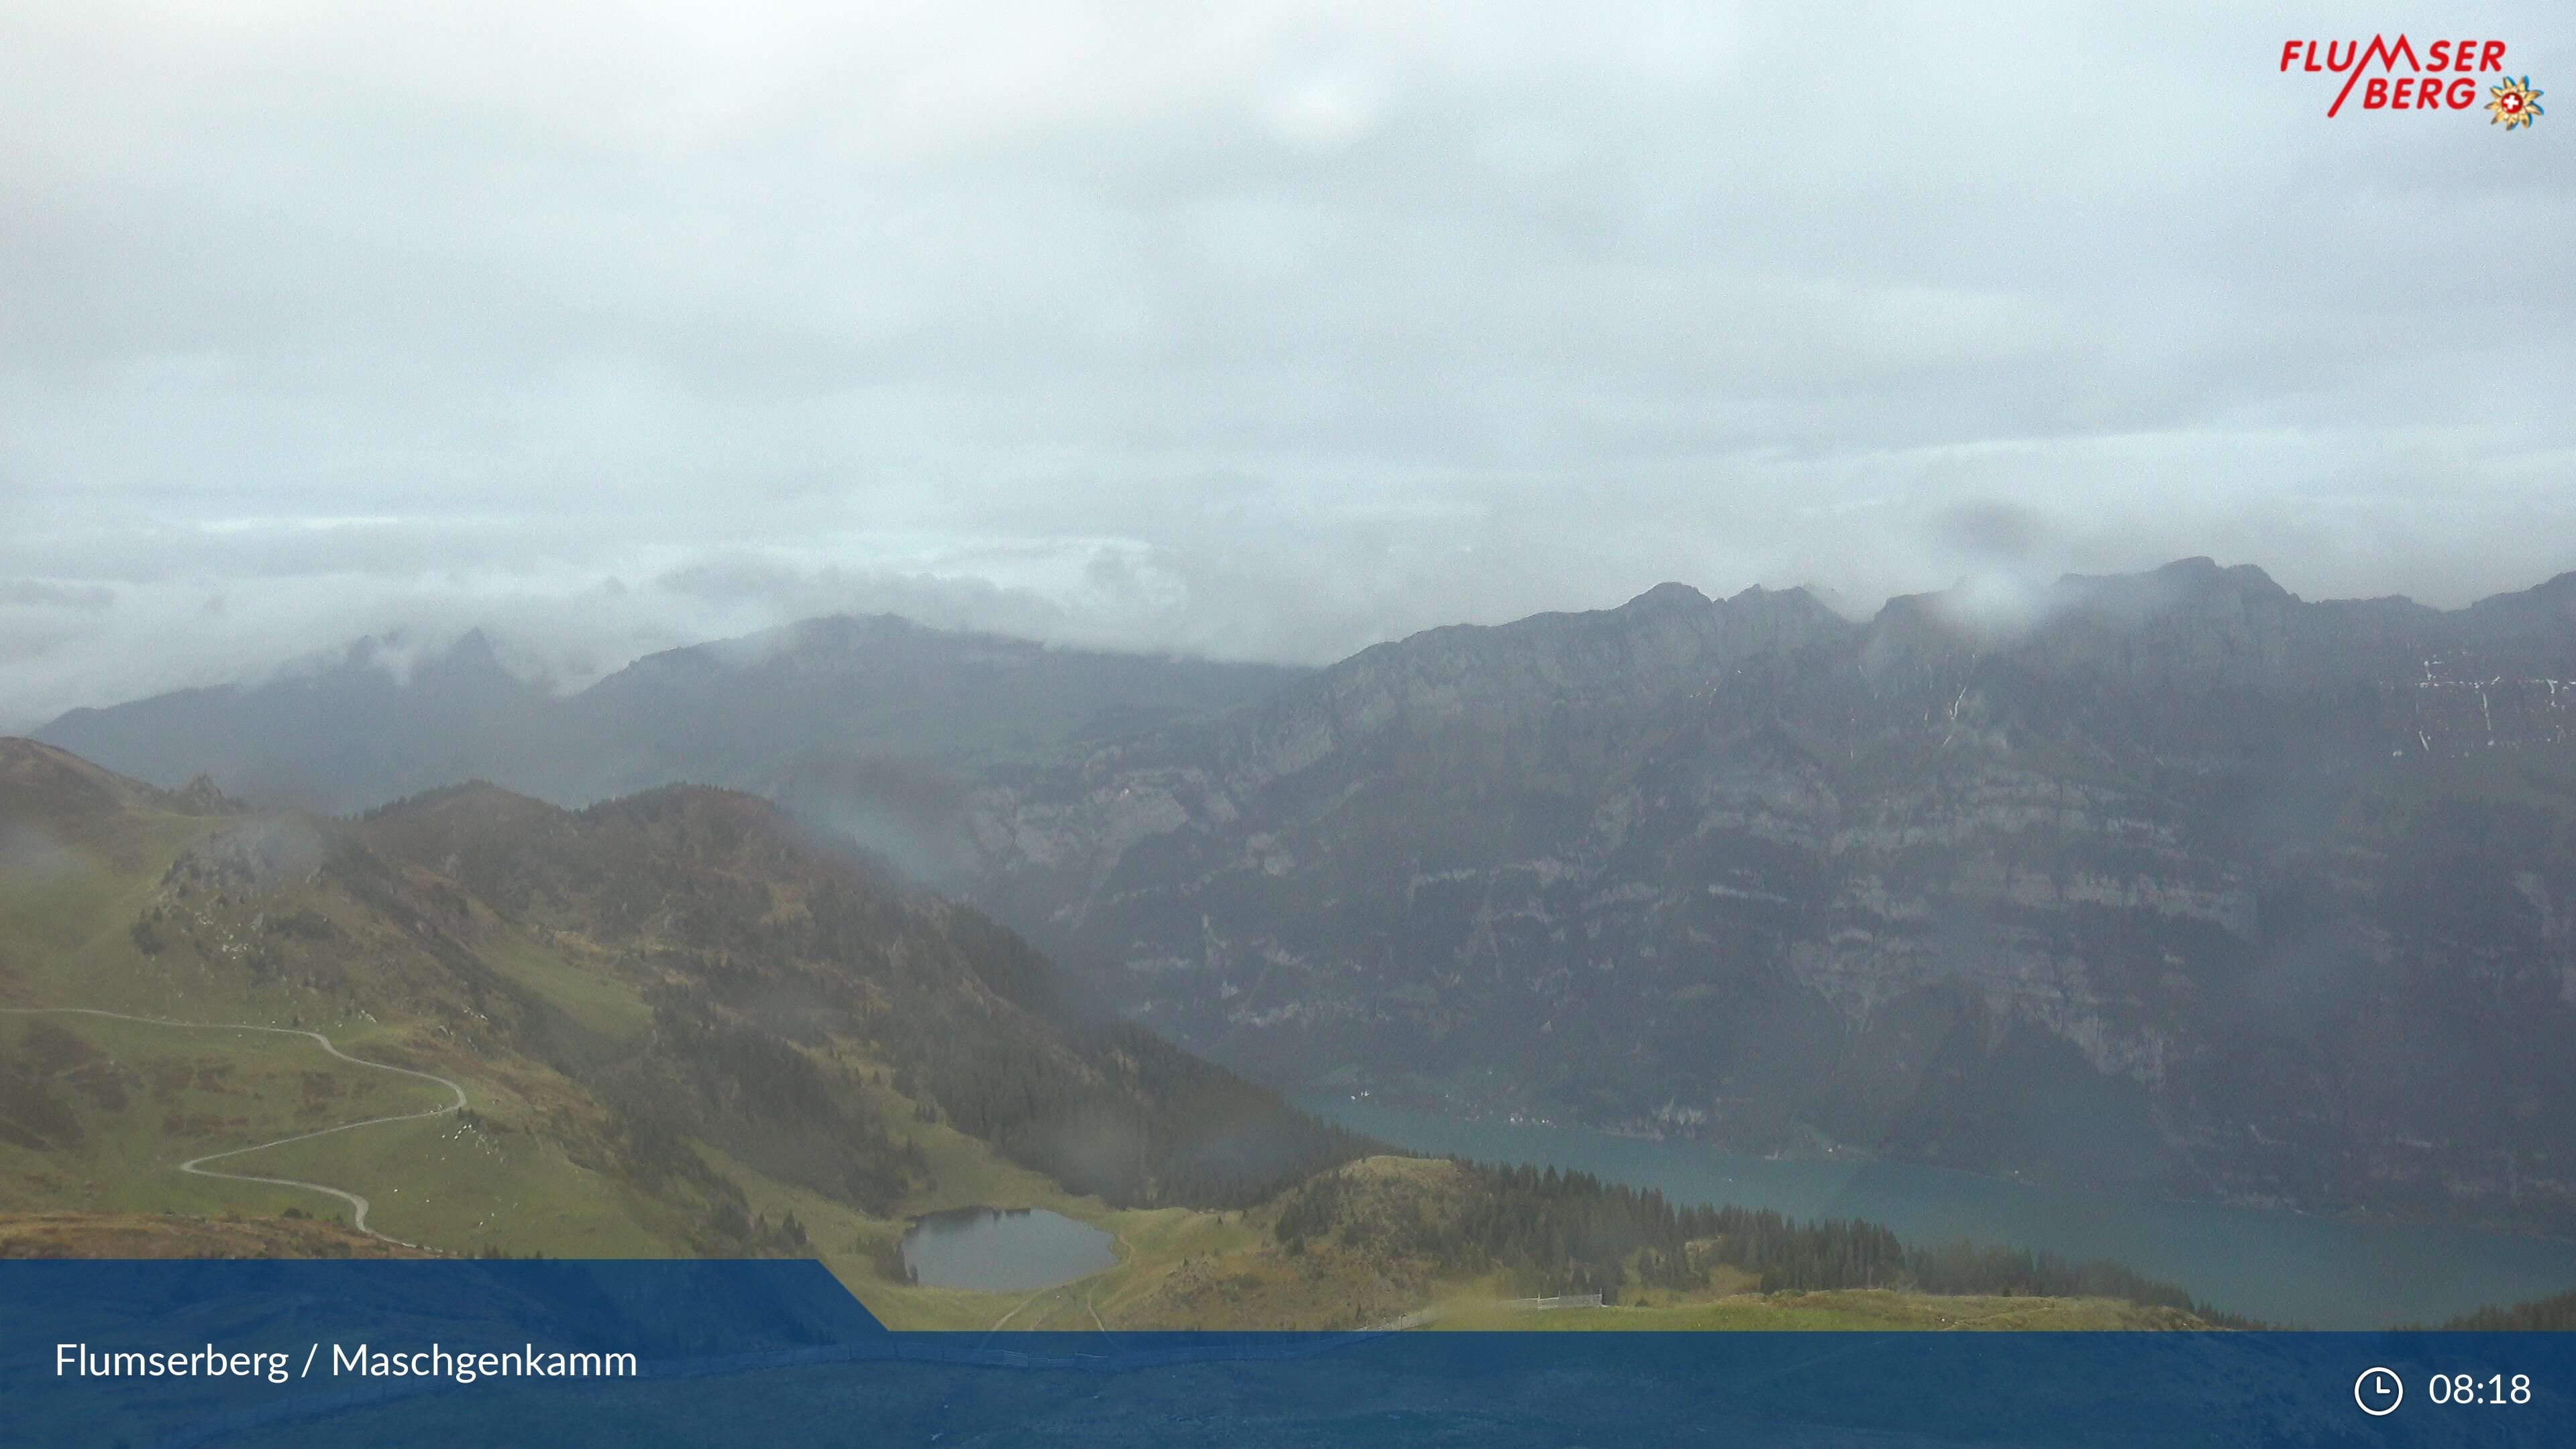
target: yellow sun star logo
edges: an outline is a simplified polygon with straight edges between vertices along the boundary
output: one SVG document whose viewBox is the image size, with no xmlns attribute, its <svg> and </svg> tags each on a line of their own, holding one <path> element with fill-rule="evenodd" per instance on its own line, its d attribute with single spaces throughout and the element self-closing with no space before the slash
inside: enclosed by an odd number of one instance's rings
<svg viewBox="0 0 2576 1449">
<path fill-rule="evenodd" d="M 2508 78 L 2491 88 L 2491 101 L 2485 106 L 2491 113 L 2491 124 L 2502 123 L 2508 131 L 2517 127 L 2530 127 L 2544 111 L 2537 99 L 2544 93 L 2533 88 L 2526 76 L 2518 79 Z"/>
</svg>

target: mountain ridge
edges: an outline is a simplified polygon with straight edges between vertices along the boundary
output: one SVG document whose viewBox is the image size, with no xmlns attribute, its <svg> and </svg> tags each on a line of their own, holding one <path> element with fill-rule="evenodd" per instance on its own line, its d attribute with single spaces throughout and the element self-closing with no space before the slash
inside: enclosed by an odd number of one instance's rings
<svg viewBox="0 0 2576 1449">
<path fill-rule="evenodd" d="M 1230 706 L 1300 674 L 1289 668 L 1057 647 L 995 634 L 931 629 L 894 615 L 822 617 L 740 637 L 655 652 L 568 695 L 511 671 L 479 628 L 439 651 L 412 652 L 402 640 L 367 639 L 258 683 L 181 690 L 119 705 L 71 710 L 32 733 L 111 768 L 166 785 L 203 773 L 236 795 L 344 814 L 466 778 L 486 777 L 559 804 L 578 805 L 680 780 L 762 790 L 817 766 L 863 763 L 933 781 L 1004 759 Z"/>
<path fill-rule="evenodd" d="M 2232 1320 L 2127 1269 L 2005 1249 L 1913 1248 L 1876 1226 L 1680 1204 L 1580 1175 L 1389 1156 L 1105 1013 L 1012 934 L 760 798 L 674 785 L 570 812 L 477 780 L 389 803 L 358 819 L 316 820 L 128 782 L 49 745 L 0 738 L 0 840 L 43 834 L 57 851 L 47 869 L 0 875 L 0 1256 L 435 1256 L 465 1254 L 817 1256 L 885 1320 L 903 1326 L 1346 1328 L 1409 1313 L 1502 1316 L 1515 1295 L 1590 1291 L 1634 1308 L 1620 1326 L 1735 1327 L 1818 1320 L 1875 1327 L 2195 1328 Z M 1116 1265 L 1054 1289 L 990 1294 L 918 1283 L 896 1246 L 910 1218 L 961 1205 L 1047 1206 L 1117 1235 Z M 169 1171 L 173 1158 L 241 1168 L 209 1179 Z M 374 1214 L 366 1231 L 337 1221 L 363 1200 Z"/>
<path fill-rule="evenodd" d="M 1189 1046 L 1269 1082 L 1362 1084 L 1467 1111 L 1518 1110 L 1771 1151 L 1823 1150 L 2255 1202 L 2549 1226 L 2576 1220 L 2576 1141 L 2498 1123 L 2576 1120 L 2565 1042 L 2576 1022 L 2576 574 L 2444 612 L 2393 599 L 2305 602 L 2257 568 L 2196 558 L 2138 575 L 1968 585 L 1845 619 L 1805 591 L 1650 589 L 1614 608 L 1427 630 L 1270 685 L 1233 706 L 1098 732 L 1062 713 L 1042 740 L 978 742 L 946 768 L 919 769 L 875 747 L 904 729 L 970 734 L 994 715 L 897 680 L 864 723 L 833 717 L 844 750 L 784 766 L 820 709 L 795 683 L 713 659 L 701 707 L 619 706 L 676 721 L 660 769 L 788 797 L 1023 930 L 1105 996 Z M 882 620 L 833 628 L 896 638 L 953 663 L 953 641 Z"/>
<path fill-rule="evenodd" d="M 2576 1144 L 2538 1131 L 2518 1150 L 2495 1127 L 2576 1104 L 2563 1053 L 2575 1000 L 2576 620 L 2559 628 L 2563 581 L 2463 610 L 2301 601 L 2257 569 L 2199 560 L 1992 601 L 1967 590 L 1892 601 L 1869 621 L 1841 620 L 1803 596 L 1654 589 L 1618 609 L 1424 633 L 1364 652 L 1249 708 L 998 775 L 969 799 L 967 890 L 1181 1040 L 1274 1082 L 1363 1087 L 1469 1112 L 1521 1111 L 1770 1151 L 1834 1147 L 1983 1170 L 2332 1209 L 2576 1222 Z"/>
<path fill-rule="evenodd" d="M 345 821 L 255 810 L 128 783 L 53 746 L 0 739 L 0 840 L 13 854 L 0 890 L 0 1082 L 0 1208 L 169 1210 L 208 1200 L 324 1208 L 288 1180 L 363 1189 L 384 1232 L 445 1251 L 774 1253 L 805 1246 L 790 1203 L 860 1275 L 901 1229 L 898 1209 L 980 1189 L 1093 1200 L 1092 1212 L 1248 1205 L 1365 1145 L 1104 1012 L 1016 936 L 768 802 L 737 792 L 678 785 L 572 812 L 480 782 L 442 788 Z M 203 1182 L 163 1171 L 169 1160 L 297 1136 L 247 1162 L 275 1183 Z M 317 1029 L 398 1073 L 335 1069 L 301 1043 Z M 465 1084 L 467 1111 L 406 1101 L 414 1071 Z M 281 1028 L 255 1040 L 202 1027 L 225 1022 Z M 379 1124 L 341 1137 L 314 1129 L 362 1117 Z"/>
</svg>

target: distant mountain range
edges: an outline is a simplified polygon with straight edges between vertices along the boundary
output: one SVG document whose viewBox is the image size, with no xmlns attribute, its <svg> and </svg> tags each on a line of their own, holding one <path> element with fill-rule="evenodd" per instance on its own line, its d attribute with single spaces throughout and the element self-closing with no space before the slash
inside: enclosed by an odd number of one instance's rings
<svg viewBox="0 0 2576 1449">
<path fill-rule="evenodd" d="M 1113 1000 L 1172 1039 L 1281 1086 L 1349 1089 L 1835 1158 L 1889 1156 L 2056 1181 L 2327 1208 L 2576 1228 L 2576 575 L 2448 612 L 2397 599 L 2301 602 L 2257 569 L 2189 560 L 2147 574 L 1902 598 L 1855 622 L 1794 589 L 1715 600 L 1666 584 L 1616 609 L 1428 631 L 1310 673 L 1070 652 L 883 621 L 833 621 L 650 659 L 566 702 L 548 700 L 465 648 L 398 685 L 363 659 L 306 680 L 66 715 L 42 735 L 170 785 L 204 770 L 229 789 L 294 791 L 341 807 L 472 773 L 569 800 L 675 777 L 735 783 L 828 815 L 1027 932 Z"/>
<path fill-rule="evenodd" d="M 819 618 L 749 636 L 655 653 L 569 696 L 510 672 L 481 631 L 414 661 L 389 640 L 360 640 L 334 658 L 254 683 L 180 691 L 105 708 L 71 710 L 34 736 L 138 779 L 172 787 L 202 773 L 236 796 L 334 813 L 358 810 L 427 789 L 478 778 L 571 806 L 678 781 L 808 796 L 855 780 L 874 801 L 936 801 L 955 777 L 1247 703 L 1306 673 L 1288 667 L 1057 648 L 998 635 L 932 630 L 894 616 Z"/>
<path fill-rule="evenodd" d="M 1669 584 L 1614 610 L 1436 630 L 1368 650 L 1241 710 L 1000 776 L 968 802 L 972 895 L 1092 971 L 1142 1020 L 1265 1079 L 1849 1159 L 1883 1155 L 2062 1182 L 2278 1203 L 2576 1227 L 2576 575 L 2448 613 L 2401 600 L 2302 603 L 2258 570 L 2190 560 L 2139 577 L 2079 578 L 2005 600 L 1968 592 L 1900 599 L 1854 623 L 1795 590 L 1713 600 Z"/>
</svg>

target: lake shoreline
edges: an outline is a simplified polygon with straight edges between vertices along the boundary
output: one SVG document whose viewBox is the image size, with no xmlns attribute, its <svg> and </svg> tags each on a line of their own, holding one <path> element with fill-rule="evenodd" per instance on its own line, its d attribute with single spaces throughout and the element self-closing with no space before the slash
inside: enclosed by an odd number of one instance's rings
<svg viewBox="0 0 2576 1449">
<path fill-rule="evenodd" d="M 2576 1242 L 2473 1227 L 2333 1216 L 2294 1209 L 2161 1197 L 2129 1197 L 1887 1160 L 1760 1156 L 1695 1141 L 1549 1123 L 1459 1117 L 1342 1093 L 1303 1093 L 1295 1100 L 1309 1111 L 1408 1151 L 1580 1170 L 1687 1201 L 1770 1208 L 1798 1218 L 1866 1218 L 1919 1242 L 1973 1241 L 2052 1252 L 2079 1261 L 2105 1258 L 2180 1285 L 2214 1306 L 2285 1326 L 2373 1330 L 2407 1322 L 2435 1323 L 2482 1306 L 2519 1301 L 2576 1287 Z"/>
<path fill-rule="evenodd" d="M 1340 1122 L 1327 1104 L 1346 1101 L 1364 1108 L 1416 1113 L 1464 1124 L 1584 1133 L 1625 1142 L 1695 1147 L 1729 1156 L 1775 1163 L 1850 1168 L 1880 1166 L 1943 1174 L 2039 1191 L 2102 1195 L 2099 1190 L 2054 1180 L 2008 1175 L 1878 1154 L 1856 1146 L 1845 1151 L 1757 1151 L 1731 1146 L 1718 1137 L 1624 1123 L 1607 1124 L 1452 1106 L 1438 1098 L 1376 1092 L 1352 1093 L 1329 1087 L 1279 1089 L 1302 1110 Z M 2491 1236 L 2576 1247 L 2576 1230 L 2564 1233 L 2530 1229 L 2513 1220 L 2482 1217 L 2449 1222 L 2366 1207 L 2334 1210 L 2266 1196 L 2233 1196 L 2221 1190 L 2194 1196 L 2151 1190 L 2134 1199 L 2175 1206 L 2199 1206 L 2296 1216 L 2330 1223 L 2487 1234 Z"/>
<path fill-rule="evenodd" d="M 1114 1236 L 1092 1225 L 1043 1207 L 970 1206 L 942 1209 L 913 1218 L 898 1247 L 905 1264 L 920 1285 L 1003 1293 L 1031 1291 L 1077 1280 L 1117 1265 Z"/>
</svg>

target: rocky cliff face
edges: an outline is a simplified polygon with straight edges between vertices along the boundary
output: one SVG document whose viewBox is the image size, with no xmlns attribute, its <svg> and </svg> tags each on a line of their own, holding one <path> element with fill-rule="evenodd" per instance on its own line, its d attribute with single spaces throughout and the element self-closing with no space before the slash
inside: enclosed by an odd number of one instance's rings
<svg viewBox="0 0 2576 1449">
<path fill-rule="evenodd" d="M 2448 614 L 2397 600 L 2306 604 L 2261 574 L 2195 560 L 2139 577 L 2070 580 L 2030 595 L 1903 598 L 1860 625 L 1791 590 L 1714 601 L 1669 584 L 1614 610 L 1436 631 L 1368 651 L 1244 710 L 1003 777 L 969 804 L 976 893 L 1093 970 L 1135 1011 L 1178 1039 L 1286 1083 L 1329 1083 L 1781 1149 L 1883 1153 L 1986 1170 L 2312 1205 L 2576 1224 L 2576 837 L 2576 577 Z"/>
</svg>

